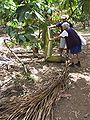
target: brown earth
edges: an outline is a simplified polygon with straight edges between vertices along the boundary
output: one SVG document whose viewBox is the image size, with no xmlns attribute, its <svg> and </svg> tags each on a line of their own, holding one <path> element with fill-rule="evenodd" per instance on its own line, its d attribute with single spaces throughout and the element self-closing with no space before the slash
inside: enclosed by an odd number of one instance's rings
<svg viewBox="0 0 90 120">
<path fill-rule="evenodd" d="M 71 78 L 74 82 L 75 80 L 75 83 L 73 83 L 71 88 L 69 89 L 67 93 L 71 94 L 71 97 L 67 97 L 67 100 L 66 98 L 62 98 L 62 100 L 58 101 L 55 106 L 54 111 L 55 120 L 90 120 L 90 40 L 89 42 L 90 38 L 88 35 L 86 38 L 88 41 L 88 46 L 86 46 L 84 53 L 81 53 L 81 59 L 82 67 L 80 68 L 77 67 L 73 69 L 74 68 L 70 69 L 70 72 Z"/>
<path fill-rule="evenodd" d="M 34 58 L 32 53 L 26 53 L 25 54 L 25 50 L 20 48 L 19 50 L 17 49 L 15 47 L 14 51 L 16 50 L 17 53 L 21 52 L 19 51 L 24 51 L 19 54 L 17 54 L 22 60 L 27 66 L 29 70 L 32 74 L 31 79 L 27 80 L 21 73 L 22 69 L 23 69 L 19 62 L 13 63 L 9 61 L 13 59 L 10 59 L 10 55 L 15 61 L 15 59 L 8 51 L 5 47 L 1 49 L 0 56 L 0 104 L 1 104 L 8 100 L 14 99 L 15 97 L 22 96 L 26 94 L 30 94 L 30 95 L 36 92 L 37 90 L 42 89 L 47 86 L 48 86 L 49 81 L 54 77 L 54 72 L 57 71 L 62 71 L 62 70 L 65 66 L 65 64 L 63 63 L 49 63 L 45 62 L 43 57 L 43 53 L 38 56 L 38 57 Z M 69 72 L 70 78 L 73 81 L 71 87 L 67 90 L 65 94 L 70 94 L 70 96 L 64 97 L 56 102 L 54 106 L 53 112 L 54 120 L 90 120 L 90 35 L 85 35 L 83 36 L 87 39 L 88 43 L 85 47 L 84 45 L 84 49 L 81 54 L 81 67 L 70 68 Z M 5 119 L 0 119 L 0 120 L 4 120 Z M 29 57 L 28 59 L 27 57 L 28 55 Z M 4 61 L 3 63 L 2 65 L 2 61 Z M 9 60 L 6 59 L 9 58 Z"/>
</svg>

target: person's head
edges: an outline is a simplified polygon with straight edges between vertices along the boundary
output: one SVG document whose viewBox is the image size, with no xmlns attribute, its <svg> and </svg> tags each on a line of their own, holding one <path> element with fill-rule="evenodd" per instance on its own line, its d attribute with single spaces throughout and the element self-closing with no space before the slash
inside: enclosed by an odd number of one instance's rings
<svg viewBox="0 0 90 120">
<path fill-rule="evenodd" d="M 69 29 L 70 28 L 70 24 L 68 22 L 64 22 L 62 25 L 62 29 L 65 30 Z"/>
<path fill-rule="evenodd" d="M 62 15 L 62 17 L 61 17 L 63 21 L 63 22 L 67 21 L 67 15 Z"/>
</svg>

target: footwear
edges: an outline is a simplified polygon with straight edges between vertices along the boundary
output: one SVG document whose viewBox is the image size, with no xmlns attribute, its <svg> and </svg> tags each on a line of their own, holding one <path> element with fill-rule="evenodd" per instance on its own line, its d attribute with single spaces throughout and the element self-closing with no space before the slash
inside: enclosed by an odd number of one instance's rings
<svg viewBox="0 0 90 120">
<path fill-rule="evenodd" d="M 75 65 L 79 67 L 81 67 L 80 61 L 78 61 Z"/>
<path fill-rule="evenodd" d="M 68 66 L 71 67 L 75 67 L 74 63 L 72 63 Z"/>
</svg>

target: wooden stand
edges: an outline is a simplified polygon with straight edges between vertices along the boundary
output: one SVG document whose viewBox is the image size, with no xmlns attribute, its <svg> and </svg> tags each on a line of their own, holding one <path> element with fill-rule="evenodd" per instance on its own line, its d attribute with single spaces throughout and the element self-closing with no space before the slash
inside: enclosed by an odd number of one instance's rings
<svg viewBox="0 0 90 120">
<path fill-rule="evenodd" d="M 51 42 L 50 38 L 51 40 L 50 35 L 50 30 L 48 26 L 48 39 L 47 37 L 48 41 L 47 39 L 46 53 L 46 59 L 45 57 L 46 61 L 51 62 L 65 62 L 66 59 L 64 57 L 60 56 L 52 56 L 52 48 L 53 50 L 52 45 L 53 39 Z"/>
</svg>

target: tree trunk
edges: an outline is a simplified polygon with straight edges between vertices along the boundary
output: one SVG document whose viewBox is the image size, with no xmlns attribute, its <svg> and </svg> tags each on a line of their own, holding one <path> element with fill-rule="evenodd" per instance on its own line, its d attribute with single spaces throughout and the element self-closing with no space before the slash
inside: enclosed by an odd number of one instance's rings
<svg viewBox="0 0 90 120">
<path fill-rule="evenodd" d="M 44 48 L 45 48 L 47 36 L 47 26 L 44 26 L 44 29 L 42 31 L 42 40 L 44 43 Z"/>
</svg>

